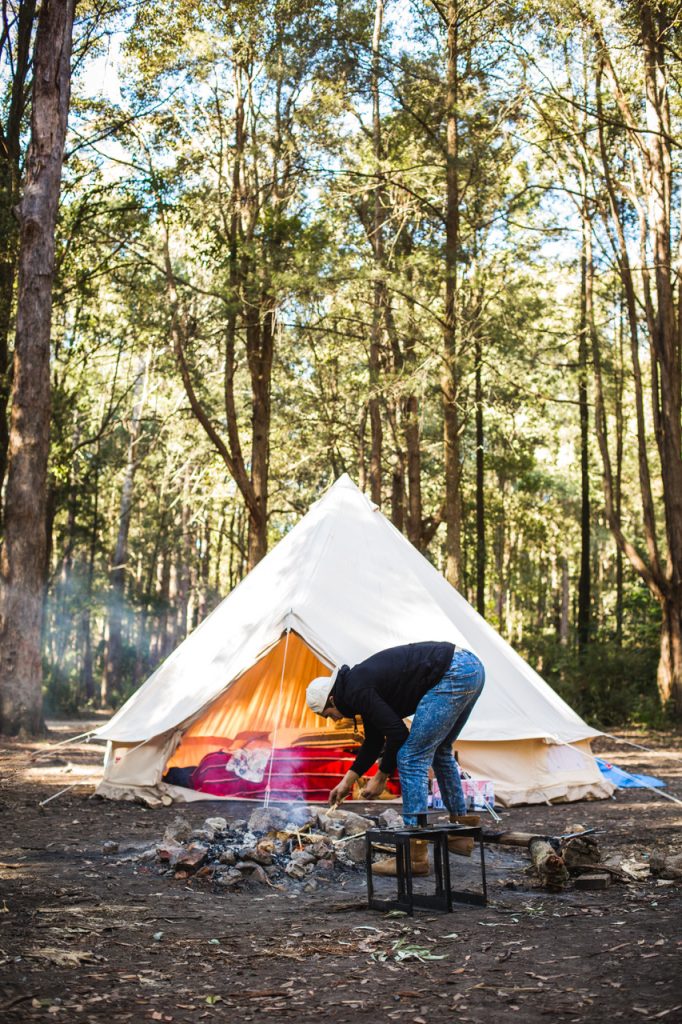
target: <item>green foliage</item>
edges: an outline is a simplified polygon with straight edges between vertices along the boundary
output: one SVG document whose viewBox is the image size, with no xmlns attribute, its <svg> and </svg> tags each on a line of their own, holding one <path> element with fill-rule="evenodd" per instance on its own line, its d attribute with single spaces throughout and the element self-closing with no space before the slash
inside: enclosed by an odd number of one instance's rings
<svg viewBox="0 0 682 1024">
<path fill-rule="evenodd" d="M 655 683 L 658 652 L 656 647 L 618 647 L 612 642 L 596 642 L 589 645 L 581 656 L 575 649 L 561 646 L 554 637 L 538 639 L 529 653 L 531 663 L 535 663 L 545 679 L 572 708 L 594 727 L 607 729 L 628 724 L 660 729 L 672 723 L 670 712 L 661 708 Z"/>
<path fill-rule="evenodd" d="M 273 545 L 344 470 L 368 486 L 369 404 L 378 403 L 382 428 L 383 510 L 392 513 L 396 479 L 405 488 L 407 408 L 417 410 L 425 552 L 440 570 L 447 560 L 443 500 L 443 354 L 446 97 L 446 35 L 437 6 L 386 4 L 380 55 L 372 58 L 373 3 L 284 0 L 160 4 L 153 0 L 110 22 L 119 45 L 108 69 L 115 81 L 99 93 L 88 76 L 87 61 L 105 59 L 104 34 L 76 76 L 69 161 L 66 165 L 58 241 L 50 478 L 51 554 L 46 629 L 46 682 L 49 705 L 71 711 L 84 700 L 85 682 L 98 695 L 107 630 L 119 602 L 111 577 L 127 479 L 132 479 L 121 613 L 122 642 L 114 700 L 122 701 L 245 574 L 248 524 L 245 502 L 187 401 L 174 348 L 167 265 L 171 265 L 187 339 L 185 355 L 196 395 L 221 438 L 229 435 L 226 391 L 229 345 L 234 345 L 234 423 L 249 471 L 254 392 L 249 334 L 274 310 L 275 344 L 270 386 L 268 540 Z M 522 3 L 480 9 L 460 3 L 457 117 L 459 204 L 456 392 L 461 424 L 463 593 L 476 600 L 477 504 L 485 508 L 485 615 L 580 713 L 601 726 L 657 719 L 658 609 L 626 560 L 620 592 L 616 549 L 604 515 L 602 463 L 594 435 L 594 392 L 590 385 L 589 466 L 592 508 L 592 642 L 577 656 L 575 599 L 580 565 L 580 446 L 577 361 L 580 296 L 580 235 L 574 199 L 595 168 L 578 153 L 574 95 L 590 54 L 578 9 Z M 621 519 L 635 546 L 645 551 L 633 420 L 634 392 L 622 330 L 621 290 L 603 220 L 605 192 L 598 182 L 590 182 L 596 264 L 595 323 L 602 347 L 609 440 L 615 457 L 619 430 Z M 484 490 L 476 483 L 475 346 L 482 348 Z M 377 332 L 377 293 L 387 295 L 380 325 L 380 373 L 369 373 L 369 351 Z M 137 436 L 133 416 L 140 360 L 147 360 L 148 380 Z M 605 144 L 628 160 L 622 128 L 612 109 Z M 618 57 L 625 84 L 634 93 L 640 72 L 630 50 Z M 372 73 L 377 73 L 381 124 L 379 153 L 372 120 Z M 661 509 L 654 434 L 647 422 L 658 517 Z M 617 29 L 622 8 L 608 5 L 607 31 Z M 376 208 L 381 213 L 383 256 L 376 256 Z M 614 627 L 622 599 L 622 630 Z M 247 111 L 238 133 L 239 104 Z"/>
</svg>

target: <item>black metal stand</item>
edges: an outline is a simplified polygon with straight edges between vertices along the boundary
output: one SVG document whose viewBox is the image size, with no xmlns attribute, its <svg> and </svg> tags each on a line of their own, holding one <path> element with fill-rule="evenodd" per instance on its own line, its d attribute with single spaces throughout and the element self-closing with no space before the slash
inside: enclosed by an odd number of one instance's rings
<svg viewBox="0 0 682 1024">
<path fill-rule="evenodd" d="M 368 904 L 371 909 L 384 910 L 399 909 L 412 916 L 416 907 L 452 913 L 454 902 L 485 906 L 487 902 L 487 890 L 484 851 L 481 828 L 447 823 L 427 824 L 427 815 L 418 815 L 419 825 L 399 828 L 371 828 L 365 833 Z M 468 892 L 452 889 L 448 845 L 448 837 L 473 838 L 479 844 L 481 871 L 481 892 Z M 397 895 L 394 900 L 375 897 L 372 867 L 374 854 L 378 845 L 391 847 L 395 852 L 397 877 Z M 433 847 L 435 879 L 435 891 L 431 893 L 414 893 L 410 842 L 413 840 L 425 841 Z"/>
</svg>

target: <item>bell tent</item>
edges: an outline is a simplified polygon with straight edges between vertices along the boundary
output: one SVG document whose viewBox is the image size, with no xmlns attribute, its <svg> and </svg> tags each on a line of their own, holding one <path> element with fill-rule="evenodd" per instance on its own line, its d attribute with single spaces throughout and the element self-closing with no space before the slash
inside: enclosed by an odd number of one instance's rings
<svg viewBox="0 0 682 1024">
<path fill-rule="evenodd" d="M 351 723 L 332 723 L 313 714 L 305 704 L 305 688 L 310 679 L 344 663 L 352 665 L 382 649 L 409 642 L 447 640 L 477 653 L 486 668 L 486 686 L 456 746 L 460 764 L 475 777 L 493 781 L 496 801 L 503 805 L 608 797 L 613 791 L 590 754 L 590 740 L 600 733 L 587 725 L 398 531 L 344 474 L 248 575 L 179 646 L 96 735 L 107 742 L 104 775 L 97 792 L 114 799 L 141 799 L 151 804 L 207 798 L 208 794 L 249 797 L 324 799 L 352 759 L 358 736 Z M 174 784 L 211 763 L 222 785 L 188 788 L 194 783 Z"/>
</svg>

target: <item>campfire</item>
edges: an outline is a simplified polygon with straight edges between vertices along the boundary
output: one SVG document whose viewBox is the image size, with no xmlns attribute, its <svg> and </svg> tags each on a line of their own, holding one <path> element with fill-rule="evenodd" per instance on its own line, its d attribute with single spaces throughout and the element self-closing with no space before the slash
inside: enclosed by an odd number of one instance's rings
<svg viewBox="0 0 682 1024">
<path fill-rule="evenodd" d="M 365 856 L 365 832 L 377 824 L 389 827 L 402 824 L 402 818 L 391 807 L 376 818 L 369 818 L 350 811 L 335 809 L 328 811 L 302 804 L 283 807 L 260 807 L 253 811 L 248 820 L 227 821 L 224 817 L 209 817 L 196 829 L 182 816 L 176 817 L 166 830 L 162 842 L 153 849 L 153 859 L 159 871 L 183 881 L 192 876 L 210 880 L 215 886 L 232 889 L 249 882 L 279 886 L 291 883 L 304 883 L 309 889 L 338 872 L 364 870 Z"/>
</svg>

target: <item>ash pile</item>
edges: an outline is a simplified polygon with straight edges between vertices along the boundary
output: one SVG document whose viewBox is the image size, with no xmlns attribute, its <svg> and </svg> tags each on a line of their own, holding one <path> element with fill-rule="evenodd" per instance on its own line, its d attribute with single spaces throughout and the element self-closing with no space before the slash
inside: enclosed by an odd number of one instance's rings
<svg viewBox="0 0 682 1024">
<path fill-rule="evenodd" d="M 180 815 L 167 828 L 162 842 L 154 848 L 153 859 L 160 873 L 183 881 L 191 877 L 205 878 L 218 888 L 235 889 L 245 884 L 302 885 L 308 891 L 315 889 L 320 882 L 338 878 L 343 872 L 364 870 L 365 854 L 365 832 L 378 823 L 387 828 L 402 824 L 402 818 L 392 809 L 387 809 L 376 819 L 341 810 L 328 812 L 303 805 L 257 808 L 247 820 L 228 821 L 222 817 L 208 817 L 200 828 L 195 828 Z"/>
</svg>

